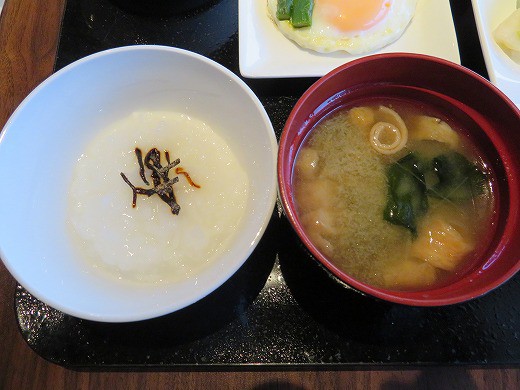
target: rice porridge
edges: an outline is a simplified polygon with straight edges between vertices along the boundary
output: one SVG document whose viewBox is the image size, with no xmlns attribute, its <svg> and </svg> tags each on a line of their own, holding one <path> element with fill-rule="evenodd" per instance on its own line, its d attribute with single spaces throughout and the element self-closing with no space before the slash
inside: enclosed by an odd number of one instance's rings
<svg viewBox="0 0 520 390">
<path fill-rule="evenodd" d="M 243 218 L 248 196 L 249 178 L 224 139 L 206 123 L 181 113 L 141 111 L 121 119 L 95 137 L 78 160 L 74 171 L 69 194 L 68 220 L 74 240 L 81 246 L 86 259 L 96 268 L 107 272 L 120 279 L 143 282 L 156 282 L 186 279 L 194 276 L 207 266 L 227 248 Z M 178 176 L 178 181 L 171 186 L 180 209 L 176 216 L 169 204 L 157 194 L 136 194 L 134 208 L 132 204 L 133 191 L 129 184 L 148 190 L 153 187 L 150 170 L 144 167 L 148 185 L 143 180 L 143 168 L 139 161 L 136 148 L 144 155 L 155 147 L 159 151 L 162 167 L 167 165 L 166 150 L 171 160 L 181 159 L 178 165 L 166 173 L 170 179 Z"/>
</svg>

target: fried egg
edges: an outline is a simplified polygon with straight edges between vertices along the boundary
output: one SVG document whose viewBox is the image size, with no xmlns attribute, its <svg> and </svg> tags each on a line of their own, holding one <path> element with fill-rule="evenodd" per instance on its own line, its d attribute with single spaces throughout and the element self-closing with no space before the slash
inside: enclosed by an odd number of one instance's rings
<svg viewBox="0 0 520 390">
<path fill-rule="evenodd" d="M 397 40 L 403 33 L 412 20 L 418 0 L 314 0 L 314 7 L 312 17 L 312 23 L 311 27 L 294 28 L 288 20 L 277 20 L 276 13 L 278 0 L 268 0 L 268 12 L 270 17 L 285 36 L 304 48 L 323 53 L 338 51 L 344 51 L 356 55 L 375 51 Z"/>
</svg>

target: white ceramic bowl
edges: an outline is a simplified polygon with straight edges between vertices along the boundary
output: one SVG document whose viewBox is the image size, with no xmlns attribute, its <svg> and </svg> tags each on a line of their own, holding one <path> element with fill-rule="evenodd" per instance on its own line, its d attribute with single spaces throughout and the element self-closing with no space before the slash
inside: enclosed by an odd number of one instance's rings
<svg viewBox="0 0 520 390">
<path fill-rule="evenodd" d="M 9 120 L 0 136 L 0 181 L 3 189 L 0 193 L 0 256 L 8 269 L 21 285 L 43 302 L 70 315 L 97 321 L 118 322 L 142 320 L 170 313 L 196 302 L 224 283 L 247 259 L 259 241 L 272 215 L 276 197 L 276 165 L 277 143 L 271 123 L 261 103 L 245 83 L 224 67 L 202 56 L 184 50 L 159 46 L 131 46 L 101 52 L 82 59 L 64 68 L 46 80 L 25 99 Z M 175 283 L 144 284 L 137 288 L 131 284 L 121 283 L 89 271 L 89 264 L 71 241 L 66 221 L 67 195 L 75 161 L 92 138 L 107 125 L 135 110 L 148 109 L 180 111 L 207 122 L 226 140 L 250 177 L 249 197 L 247 201 L 246 214 L 229 249 L 195 278 Z"/>
</svg>

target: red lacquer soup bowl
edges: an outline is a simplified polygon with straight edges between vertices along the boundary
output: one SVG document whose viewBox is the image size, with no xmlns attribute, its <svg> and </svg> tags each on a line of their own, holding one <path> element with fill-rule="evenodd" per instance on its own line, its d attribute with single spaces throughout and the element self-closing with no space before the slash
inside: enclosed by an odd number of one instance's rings
<svg viewBox="0 0 520 390">
<path fill-rule="evenodd" d="M 370 56 L 348 63 L 332 71 L 320 79 L 307 90 L 294 107 L 286 123 L 280 141 L 278 159 L 278 177 L 280 194 L 286 216 L 302 242 L 314 257 L 329 271 L 343 282 L 361 292 L 387 301 L 414 306 L 438 306 L 459 303 L 481 296 L 502 284 L 514 275 L 520 268 L 520 212 L 519 208 L 520 188 L 520 111 L 506 96 L 483 77 L 459 65 L 435 57 L 413 54 L 397 53 Z M 433 287 L 410 291 L 401 291 L 372 286 L 351 276 L 338 267 L 312 243 L 298 216 L 294 192 L 294 165 L 297 154 L 307 136 L 321 119 L 337 109 L 373 100 L 388 99 L 406 100 L 420 106 L 434 108 L 457 123 L 480 152 L 484 154 L 493 174 L 492 190 L 495 198 L 490 227 L 475 261 L 444 284 L 437 284 Z"/>
</svg>

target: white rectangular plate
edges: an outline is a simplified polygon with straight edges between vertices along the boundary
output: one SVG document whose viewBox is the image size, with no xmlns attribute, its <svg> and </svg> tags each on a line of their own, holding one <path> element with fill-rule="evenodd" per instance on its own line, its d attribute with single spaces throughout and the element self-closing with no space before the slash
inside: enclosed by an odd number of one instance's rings
<svg viewBox="0 0 520 390">
<path fill-rule="evenodd" d="M 303 49 L 282 35 L 267 14 L 267 0 L 239 0 L 239 52 L 240 72 L 244 77 L 255 78 L 300 77 L 321 77 L 338 66 L 361 57 L 342 52 L 323 54 Z M 374 53 L 407 52 L 425 54 L 443 58 L 459 64 L 460 59 L 454 25 L 449 0 L 419 0 L 417 6 L 414 18 L 402 36 L 394 43 Z"/>
<path fill-rule="evenodd" d="M 493 32 L 499 24 L 511 14 L 516 8 L 516 0 L 472 0 L 472 3 L 483 54 L 490 80 L 494 84 L 503 92 L 520 108 L 520 65 L 511 60 L 501 49 L 493 39 Z"/>
</svg>

